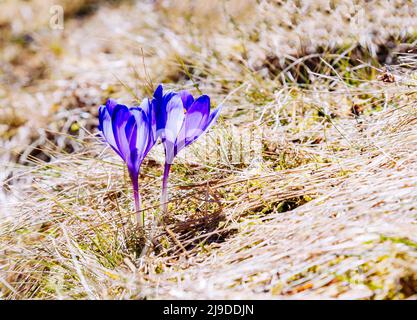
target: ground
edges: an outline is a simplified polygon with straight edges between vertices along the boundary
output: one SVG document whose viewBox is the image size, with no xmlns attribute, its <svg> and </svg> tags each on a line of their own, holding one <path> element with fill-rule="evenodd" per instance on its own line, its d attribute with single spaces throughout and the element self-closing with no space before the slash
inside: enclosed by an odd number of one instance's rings
<svg viewBox="0 0 417 320">
<path fill-rule="evenodd" d="M 0 299 L 241 299 L 415 299 L 417 295 L 417 143 L 416 4 L 409 1 L 185 1 L 36 0 L 26 1 L 2 0 L 0 15 Z M 158 225 L 163 153 L 160 145 L 153 149 L 142 166 L 140 181 L 147 228 L 145 240 L 135 226 L 132 193 L 123 161 L 97 136 L 97 107 L 111 97 L 131 106 L 150 94 L 159 82 L 174 90 L 189 89 L 194 95 L 209 94 L 213 107 L 223 105 L 221 118 L 211 131 L 192 145 L 174 163 L 169 186 L 170 197 L 169 212 Z M 64 13 L 64 29 L 56 28 L 53 5 L 61 5 Z"/>
</svg>

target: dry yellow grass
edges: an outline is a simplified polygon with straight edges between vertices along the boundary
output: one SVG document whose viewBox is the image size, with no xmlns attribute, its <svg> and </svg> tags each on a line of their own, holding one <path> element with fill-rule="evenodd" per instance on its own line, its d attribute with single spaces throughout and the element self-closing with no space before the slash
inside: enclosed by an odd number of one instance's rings
<svg viewBox="0 0 417 320">
<path fill-rule="evenodd" d="M 5 299 L 136 299 L 279 298 L 416 299 L 417 287 L 417 178 L 417 131 L 415 53 L 417 7 L 408 1 L 383 2 L 319 1 L 280 2 L 232 1 L 196 2 L 62 1 L 66 14 L 64 31 L 49 30 L 49 1 L 5 1 L 1 19 L 0 105 L 0 298 Z M 208 92 L 216 104 L 224 103 L 223 115 L 213 132 L 191 146 L 174 165 L 170 188 L 170 216 L 164 221 L 175 234 L 158 227 L 148 256 L 139 257 L 143 245 L 133 227 L 133 204 L 126 172 L 120 160 L 96 138 L 97 106 L 110 96 L 129 104 L 147 94 L 144 65 L 153 82 L 165 82 L 169 88 Z M 143 167 L 141 187 L 149 229 L 153 216 L 158 215 L 162 155 L 160 147 L 152 151 Z M 25 23 L 27 16 L 38 17 Z"/>
</svg>

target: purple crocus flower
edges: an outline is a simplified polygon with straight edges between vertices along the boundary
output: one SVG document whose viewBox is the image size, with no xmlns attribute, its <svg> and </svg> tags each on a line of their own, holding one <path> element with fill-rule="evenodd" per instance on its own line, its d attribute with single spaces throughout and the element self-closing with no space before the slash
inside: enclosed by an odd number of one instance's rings
<svg viewBox="0 0 417 320">
<path fill-rule="evenodd" d="M 163 179 L 161 202 L 163 207 L 164 214 L 167 208 L 167 188 L 169 172 L 174 159 L 181 150 L 189 145 L 209 129 L 216 121 L 220 113 L 221 106 L 210 112 L 210 98 L 206 95 L 202 95 L 196 99 L 187 91 L 182 91 L 178 93 L 173 92 L 163 93 L 162 85 L 159 85 L 155 91 L 152 103 L 155 111 L 156 121 L 156 131 L 158 136 L 160 136 L 165 150 L 165 163 Z"/>
<path fill-rule="evenodd" d="M 138 180 L 141 165 L 145 157 L 155 143 L 156 139 L 155 132 L 156 128 L 154 120 L 152 105 L 146 98 L 139 107 L 129 107 L 119 104 L 116 101 L 109 99 L 106 104 L 99 107 L 99 129 L 107 142 L 118 155 L 123 159 L 127 166 L 133 189 L 138 226 L 144 226 L 144 217 L 140 210 L 141 205 Z"/>
</svg>

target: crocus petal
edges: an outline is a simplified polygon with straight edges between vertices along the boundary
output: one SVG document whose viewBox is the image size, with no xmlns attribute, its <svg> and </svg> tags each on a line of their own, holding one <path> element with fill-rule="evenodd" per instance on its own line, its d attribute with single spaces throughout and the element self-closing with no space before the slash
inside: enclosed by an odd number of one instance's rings
<svg viewBox="0 0 417 320">
<path fill-rule="evenodd" d="M 118 149 L 118 147 L 115 140 L 111 120 L 112 122 L 111 117 L 109 112 L 106 106 L 100 106 L 99 111 L 99 130 L 101 131 L 104 138 L 109 144 L 115 152 L 121 156 L 121 154 Z"/>
<path fill-rule="evenodd" d="M 138 175 L 139 171 L 139 167 L 140 165 L 138 159 L 140 155 L 136 149 L 137 133 L 137 127 L 136 118 L 131 114 L 128 119 L 124 130 L 126 138 L 126 142 L 129 146 L 129 151 L 126 155 L 126 161 L 129 172 L 132 178 L 136 179 Z"/>
<path fill-rule="evenodd" d="M 137 136 L 137 124 L 135 116 L 131 113 L 128 119 L 124 130 L 125 132 L 126 140 L 129 145 L 129 149 L 130 151 L 136 148 Z"/>
<path fill-rule="evenodd" d="M 117 103 L 116 101 L 112 99 L 108 99 L 106 103 L 106 107 L 111 117 L 113 112 L 115 107 L 116 107 Z"/>
<path fill-rule="evenodd" d="M 134 148 L 138 151 L 138 162 L 142 162 L 145 157 L 155 143 L 155 141 L 152 136 L 152 132 L 148 124 L 148 119 L 147 115 L 145 111 L 139 108 L 132 108 L 131 111 L 132 115 L 135 117 L 135 121 L 137 125 L 136 137 L 135 144 Z"/>
<path fill-rule="evenodd" d="M 138 108 L 144 111 L 146 115 L 149 115 L 152 110 L 152 108 L 148 98 L 144 98 L 139 107 L 134 107 L 130 109 L 138 109 Z"/>
<path fill-rule="evenodd" d="M 166 106 L 166 111 L 167 119 L 165 127 L 165 139 L 173 143 L 174 143 L 183 125 L 184 119 L 185 118 L 183 104 L 180 96 L 176 95 L 170 99 Z"/>
<path fill-rule="evenodd" d="M 189 107 L 190 108 L 194 101 L 194 97 L 186 90 L 183 90 L 178 93 L 180 96 L 183 103 L 184 108 L 188 111 Z"/>
<path fill-rule="evenodd" d="M 107 120 L 106 118 L 106 114 L 104 113 L 107 113 L 106 107 L 103 105 L 101 105 L 98 110 L 99 120 L 99 122 L 98 129 L 103 132 L 103 125 L 105 120 Z M 103 134 L 104 136 L 104 133 Z"/>
<path fill-rule="evenodd" d="M 162 99 L 163 95 L 163 88 L 162 84 L 159 84 L 157 88 L 155 90 L 153 96 L 154 99 Z"/>
<path fill-rule="evenodd" d="M 185 145 L 188 145 L 199 137 L 204 131 L 206 127 L 209 116 L 210 108 L 210 99 L 207 95 L 203 95 L 196 99 L 186 114 L 185 119 Z"/>
<path fill-rule="evenodd" d="M 146 97 L 142 102 L 139 108 L 140 109 L 144 112 L 146 117 L 144 118 L 141 116 L 137 118 L 138 124 L 142 121 L 144 121 L 149 124 L 150 129 L 151 133 L 149 137 L 150 142 L 148 143 L 154 143 L 152 145 L 156 142 L 157 138 L 157 129 L 156 122 L 155 109 L 150 101 Z"/>
<path fill-rule="evenodd" d="M 128 108 L 123 105 L 117 105 L 113 111 L 112 120 L 112 127 L 115 141 L 120 152 L 122 158 L 126 161 L 128 156 L 129 156 L 130 150 L 129 142 L 126 133 L 125 129 L 128 121 L 131 115 Z"/>
<path fill-rule="evenodd" d="M 155 118 L 154 118 L 156 126 L 157 135 L 158 137 L 161 135 L 161 131 L 164 127 L 166 122 L 166 112 L 165 108 L 163 104 L 163 90 L 162 85 L 159 85 L 155 91 L 151 103 L 155 113 Z"/>
<path fill-rule="evenodd" d="M 175 92 L 168 92 L 164 94 L 162 85 L 159 85 L 155 91 L 151 102 L 153 110 L 155 114 L 154 118 L 156 122 L 156 134 L 157 132 L 156 140 L 160 135 L 163 140 L 164 138 L 164 131 L 167 121 L 167 111 L 166 107 L 168 103 L 176 94 Z"/>
<path fill-rule="evenodd" d="M 165 106 L 171 99 L 172 98 L 177 95 L 177 93 L 172 91 L 168 92 L 163 95 L 163 105 Z"/>
<path fill-rule="evenodd" d="M 222 110 L 222 105 L 219 106 L 211 112 L 208 120 L 206 125 L 204 129 L 204 132 L 206 132 L 211 126 L 215 124 L 220 114 L 221 108 Z"/>
<path fill-rule="evenodd" d="M 104 119 L 104 112 L 107 111 L 111 118 L 114 108 L 117 104 L 117 102 L 111 99 L 108 99 L 105 105 L 101 105 L 99 108 L 99 130 L 103 131 L 102 122 L 103 117 Z"/>
</svg>

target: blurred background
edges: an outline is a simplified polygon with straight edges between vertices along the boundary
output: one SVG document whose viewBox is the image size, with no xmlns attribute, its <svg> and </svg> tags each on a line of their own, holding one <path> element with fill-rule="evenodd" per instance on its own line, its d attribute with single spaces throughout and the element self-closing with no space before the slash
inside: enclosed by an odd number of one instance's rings
<svg viewBox="0 0 417 320">
<path fill-rule="evenodd" d="M 0 0 L 0 298 L 138 299 L 147 298 L 299 298 L 394 299 L 415 298 L 417 292 L 416 247 L 416 162 L 417 8 L 417 1 L 308 0 L 304 1 L 222 0 L 207 1 L 61 0 Z M 177 161 L 171 176 L 172 216 L 168 222 L 183 248 L 162 230 L 159 242 L 147 261 L 138 263 L 138 242 L 128 224 L 133 207 L 122 161 L 97 140 L 97 108 L 110 97 L 131 105 L 148 96 L 160 81 L 169 89 L 188 89 L 194 94 L 209 94 L 213 105 L 225 104 L 211 141 L 212 154 L 202 156 L 203 138 L 190 148 L 194 163 Z M 144 165 L 141 181 L 147 217 L 157 214 L 161 172 L 157 154 L 151 153 Z M 258 158 L 241 161 L 232 154 L 246 142 L 238 137 L 259 130 Z"/>
</svg>

